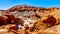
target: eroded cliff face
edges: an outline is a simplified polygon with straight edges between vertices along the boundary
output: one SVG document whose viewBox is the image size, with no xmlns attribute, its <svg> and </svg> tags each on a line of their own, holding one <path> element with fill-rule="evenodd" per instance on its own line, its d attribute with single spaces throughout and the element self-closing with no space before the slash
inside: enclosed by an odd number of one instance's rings
<svg viewBox="0 0 60 34">
<path fill-rule="evenodd" d="M 51 29 L 51 27 L 55 26 L 60 24 L 60 8 L 41 8 L 41 7 L 33 7 L 34 6 L 18 5 L 18 6 L 15 6 L 6 10 L 2 10 L 0 11 L 0 25 L 1 27 L 0 27 L 0 33 L 4 34 L 7 33 L 8 34 L 9 31 L 10 34 L 42 34 L 42 33 L 45 34 L 47 32 L 46 30 L 48 30 L 49 27 Z M 16 23 L 18 24 L 18 29 L 17 30 Z M 52 31 L 53 31 L 53 28 L 52 28 Z M 59 26 L 57 26 L 58 28 Z M 53 32 L 51 32 L 53 34 Z M 58 32 L 59 34 L 60 32 Z M 4 33 L 1 33 L 4 32 Z M 48 33 L 49 34 L 50 32 Z M 1 29 L 3 29 L 1 30 Z M 2 30 L 4 30 L 2 31 Z M 49 31 L 51 31 L 49 30 Z M 11 32 L 11 31 L 13 31 Z M 57 29 L 57 28 L 56 28 Z M 18 32 L 17 31 L 18 31 Z M 46 31 L 46 32 L 45 31 Z"/>
</svg>

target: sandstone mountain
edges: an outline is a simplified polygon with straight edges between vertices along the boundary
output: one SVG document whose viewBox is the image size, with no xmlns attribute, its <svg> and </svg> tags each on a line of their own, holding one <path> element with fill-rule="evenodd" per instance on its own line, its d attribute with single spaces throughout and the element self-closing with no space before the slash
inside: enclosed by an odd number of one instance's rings
<svg viewBox="0 0 60 34">
<path fill-rule="evenodd" d="M 44 8 L 31 6 L 23 5 L 18 5 L 13 7 L 12 7 L 6 10 L 0 10 L 0 33 L 2 34 L 60 34 L 59 30 L 60 32 L 60 30 L 59 26 L 60 28 L 60 8 L 55 8 L 57 7 L 51 8 Z M 16 23 L 18 23 L 18 30 L 16 24 Z M 5 33 L 3 33 L 3 32 L 4 32 Z"/>
</svg>

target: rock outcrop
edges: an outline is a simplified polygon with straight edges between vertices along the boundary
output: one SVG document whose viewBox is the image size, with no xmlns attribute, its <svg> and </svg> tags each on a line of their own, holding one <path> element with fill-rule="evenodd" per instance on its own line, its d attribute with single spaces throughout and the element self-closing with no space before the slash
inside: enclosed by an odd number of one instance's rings
<svg viewBox="0 0 60 34">
<path fill-rule="evenodd" d="M 5 34 L 6 33 L 6 34 L 9 34 L 10 33 L 10 34 L 57 34 L 60 33 L 60 32 L 57 31 L 57 32 L 54 31 L 54 32 L 50 32 L 51 30 L 48 29 L 52 29 L 52 31 L 54 30 L 54 28 L 56 28 L 56 31 L 58 28 L 55 27 L 55 26 L 60 24 L 60 8 L 41 8 L 41 7 L 33 7 L 33 6 L 27 6 L 27 5 L 18 5 L 18 6 L 15 6 L 6 10 L 0 10 L 0 33 Z M 17 24 L 18 24 L 18 28 L 17 28 Z M 1 28 L 3 31 L 1 31 Z M 56 26 L 59 27 L 59 26 Z M 1 33 L 4 32 L 4 33 Z M 6 32 L 5 31 L 6 30 Z M 11 24 L 12 24 L 12 25 Z M 54 27 L 54 28 L 53 27 Z M 48 32 L 48 33 L 47 32 Z M 58 32 L 58 33 L 57 33 Z"/>
</svg>

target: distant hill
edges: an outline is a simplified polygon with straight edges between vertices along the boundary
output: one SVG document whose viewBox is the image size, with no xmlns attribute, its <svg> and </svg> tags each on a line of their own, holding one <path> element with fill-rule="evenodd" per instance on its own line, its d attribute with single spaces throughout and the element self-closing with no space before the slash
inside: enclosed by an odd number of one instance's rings
<svg viewBox="0 0 60 34">
<path fill-rule="evenodd" d="M 41 10 L 45 11 L 43 10 L 48 11 L 50 11 L 55 9 L 59 10 L 57 9 L 60 9 L 60 8 L 52 7 L 54 8 L 50 7 L 52 8 L 47 8 L 37 7 L 25 5 L 16 5 L 18 6 L 14 6 L 6 10 L 0 10 L 1 11 L 43 11 Z"/>
</svg>

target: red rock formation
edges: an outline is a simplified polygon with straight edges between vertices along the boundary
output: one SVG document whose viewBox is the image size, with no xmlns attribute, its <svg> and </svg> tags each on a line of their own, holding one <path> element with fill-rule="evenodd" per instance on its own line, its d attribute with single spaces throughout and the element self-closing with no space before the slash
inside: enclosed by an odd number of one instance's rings
<svg viewBox="0 0 60 34">
<path fill-rule="evenodd" d="M 23 25 L 23 20 L 19 18 L 15 18 L 15 23 L 17 23 L 21 25 Z"/>
<path fill-rule="evenodd" d="M 23 25 L 23 20 L 19 18 L 15 18 L 15 16 L 14 15 L 4 15 L 5 17 L 2 16 L 0 16 L 0 27 L 1 25 L 6 25 L 6 24 L 16 24 L 16 23 Z M 7 17 L 7 18 L 6 17 Z"/>
<path fill-rule="evenodd" d="M 56 22 L 56 18 L 52 17 L 54 16 L 50 16 L 45 20 L 43 20 L 43 23 L 48 23 L 52 25 L 54 25 Z"/>
<path fill-rule="evenodd" d="M 11 30 L 16 30 L 17 32 L 17 30 L 16 26 L 14 26 L 9 29 Z"/>
<path fill-rule="evenodd" d="M 6 25 L 7 23 L 7 18 L 0 16 L 0 27 L 2 25 Z"/>
<path fill-rule="evenodd" d="M 7 20 L 9 24 L 13 23 L 15 18 L 13 15 L 4 15 L 8 17 L 8 18 Z"/>
</svg>

